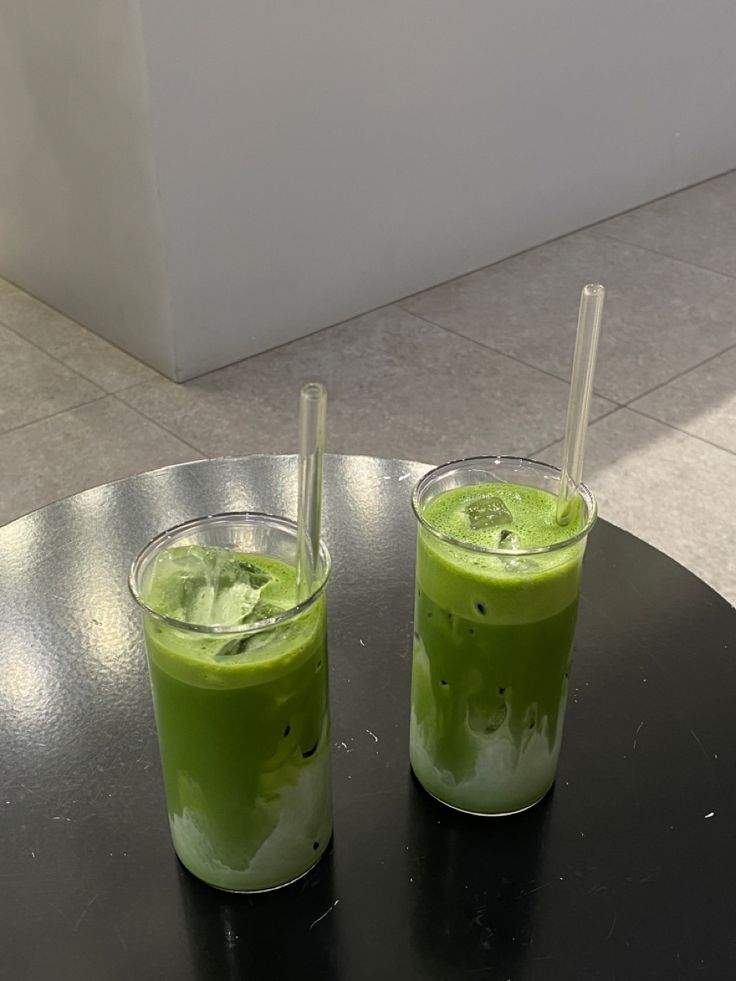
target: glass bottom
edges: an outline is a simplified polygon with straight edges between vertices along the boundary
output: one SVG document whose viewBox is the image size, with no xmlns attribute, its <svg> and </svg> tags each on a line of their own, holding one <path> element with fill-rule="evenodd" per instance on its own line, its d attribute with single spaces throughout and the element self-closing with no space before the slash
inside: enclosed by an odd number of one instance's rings
<svg viewBox="0 0 736 981">
<path fill-rule="evenodd" d="M 286 888 L 303 879 L 312 872 L 329 850 L 333 840 L 331 835 L 326 846 L 311 865 L 303 872 L 283 883 L 263 888 L 245 889 L 232 889 L 209 882 L 192 871 L 175 851 L 177 859 L 187 872 L 209 887 L 225 893 L 237 895 L 252 895 L 269 893 Z"/>
<path fill-rule="evenodd" d="M 549 792 L 554 784 L 554 779 L 545 789 L 540 796 L 530 803 L 516 809 L 508 811 L 480 812 L 474 811 L 459 807 L 444 800 L 435 794 L 426 787 L 412 766 L 412 772 L 415 778 L 425 792 L 436 801 L 446 807 L 456 812 L 476 817 L 489 818 L 501 818 L 521 814 L 537 805 Z"/>
</svg>

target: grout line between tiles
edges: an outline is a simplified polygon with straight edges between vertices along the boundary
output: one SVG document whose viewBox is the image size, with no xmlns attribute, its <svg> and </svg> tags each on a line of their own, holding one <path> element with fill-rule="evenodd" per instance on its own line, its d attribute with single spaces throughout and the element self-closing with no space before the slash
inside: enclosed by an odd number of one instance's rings
<svg viewBox="0 0 736 981">
<path fill-rule="evenodd" d="M 604 419 L 620 411 L 629 411 L 655 422 L 665 427 L 731 455 L 736 457 L 736 453 L 728 448 L 714 442 L 691 432 L 683 429 L 640 410 L 633 408 L 629 405 L 618 406 L 602 415 L 591 422 L 588 428 L 595 426 Z M 561 439 L 557 439 L 532 452 L 532 456 L 543 453 L 550 448 L 561 441 Z"/>
<path fill-rule="evenodd" d="M 190 449 L 206 458 L 210 458 L 210 454 L 199 448 L 175 432 L 140 410 L 123 399 L 118 397 L 117 393 L 109 393 L 122 405 L 136 413 L 161 430 L 179 441 Z"/>
<path fill-rule="evenodd" d="M 565 378 L 550 371 L 527 362 L 515 356 L 490 346 L 475 338 L 469 337 L 451 328 L 433 321 L 422 315 L 404 309 L 399 301 L 398 305 L 403 312 L 429 325 L 445 331 L 454 337 L 476 345 L 488 352 L 493 353 L 529 368 L 544 374 L 569 386 L 570 378 Z M 622 404 L 613 399 L 594 390 L 593 394 L 618 407 L 622 407 Z"/>
<path fill-rule="evenodd" d="M 457 275 L 432 286 L 423 288 L 394 302 L 399 305 L 403 301 L 457 281 L 478 272 L 499 265 L 508 260 L 517 258 L 538 249 L 585 231 L 594 231 L 600 226 L 613 219 L 640 210 L 658 202 L 677 195 L 696 187 L 734 172 L 734 168 L 677 189 L 667 193 L 599 219 L 585 225 L 577 227 L 508 255 Z M 632 245 L 636 244 L 619 240 L 621 244 Z M 702 267 L 711 273 L 716 271 Z M 662 253 L 664 257 L 675 258 Z"/>
<path fill-rule="evenodd" d="M 574 228 L 516 252 L 462 273 L 429 287 L 424 288 L 406 296 L 395 302 L 399 305 L 403 301 L 457 281 L 480 271 L 499 265 L 508 260 L 517 258 L 535 250 L 552 244 L 581 232 L 588 231 L 594 231 L 600 226 L 611 220 L 647 207 L 657 202 L 677 195 L 700 185 L 708 183 L 733 172 L 732 168 L 727 171 L 712 176 L 638 204 L 585 225 Z M 621 244 L 634 245 L 635 243 L 621 241 Z M 708 269 L 709 273 L 715 271 Z"/>
<path fill-rule="evenodd" d="M 647 396 L 663 387 L 727 353 L 736 347 L 736 341 L 726 347 L 658 383 L 651 388 L 637 394 L 625 402 L 621 402 L 594 389 L 592 394 L 612 404 L 617 408 L 626 408 L 631 407 L 632 403 Z M 437 323 L 423 316 L 404 309 L 404 312 L 430 325 L 443 330 L 455 337 L 478 345 L 485 350 L 507 358 L 515 362 L 547 375 L 569 385 L 570 380 L 494 347 L 489 346 L 483 342 L 465 335 L 453 329 Z M 596 421 L 614 410 L 609 410 L 594 421 Z"/>
<path fill-rule="evenodd" d="M 591 230 L 600 236 L 616 242 L 620 244 L 638 248 L 658 256 L 688 265 L 711 274 L 727 278 L 733 281 L 736 277 L 734 275 L 685 259 L 639 243 L 631 241 L 601 230 L 596 231 L 597 226 L 592 226 Z M 608 221 L 614 219 L 605 219 Z"/>
<path fill-rule="evenodd" d="M 679 372 L 665 381 L 659 383 L 648 390 L 637 395 L 621 406 L 627 408 L 631 407 L 633 402 L 643 398 L 679 379 L 725 354 L 736 347 L 736 341 L 722 350 Z"/>
<path fill-rule="evenodd" d="M 5 429 L 0 431 L 0 437 L 10 433 L 17 432 L 36 424 L 49 420 L 87 405 L 90 405 L 109 397 L 110 393 L 102 391 L 99 396 L 69 406 L 65 408 L 22 424 Z"/>
<path fill-rule="evenodd" d="M 465 340 L 471 340 L 487 349 L 497 353 L 547 374 L 554 378 L 569 383 L 569 379 L 566 379 L 490 347 L 418 315 L 402 306 L 405 301 L 422 294 L 457 281 L 480 271 L 491 268 L 512 259 L 572 236 L 583 231 L 594 231 L 613 219 L 638 211 L 660 201 L 674 196 L 734 172 L 734 168 L 731 169 L 677 189 L 595 221 L 586 225 L 574 228 L 548 239 L 530 246 L 519 251 L 461 273 L 448 279 L 423 288 L 412 293 L 355 314 L 344 320 L 318 328 L 301 337 L 274 346 L 257 354 L 262 354 L 297 342 L 304 339 L 347 324 L 356 319 L 393 306 L 400 308 L 403 312 L 449 332 Z M 623 244 L 642 249 L 667 258 L 684 263 L 727 278 L 736 278 L 724 273 L 670 255 L 617 237 L 599 230 L 597 234 Z M 60 311 L 34 296 L 26 290 L 7 280 L 2 280 L 10 287 L 9 291 L 0 289 L 0 294 L 18 292 L 29 297 L 36 302 L 44 306 L 97 337 L 96 333 L 68 317 Z M 0 323 L 16 335 L 80 376 L 104 391 L 101 386 L 71 366 L 23 335 L 5 322 L 0 320 Z M 207 371 L 196 377 L 203 377 L 231 366 L 225 365 L 218 368 Z M 593 393 L 619 406 L 623 404 L 594 391 Z M 145 384 L 145 382 L 137 382 L 116 391 L 125 391 L 139 384 Z M 244 358 L 232 364 L 236 364 L 250 358 Z M 117 394 L 114 392 L 106 392 L 106 394 Z M 257 357 L 259 355 L 252 355 L 248 357 Z M 115 348 L 125 354 L 120 348 Z"/>
<path fill-rule="evenodd" d="M 706 444 L 736 457 L 735 452 L 728 448 L 711 440 L 668 422 L 641 410 L 627 405 L 625 408 L 634 413 L 663 425 L 675 431 Z"/>
<path fill-rule="evenodd" d="M 77 369 L 66 362 L 34 341 L 26 337 L 20 332 L 4 321 L 0 319 L 0 326 L 4 327 L 20 339 L 68 370 L 72 372 L 105 394 L 114 394 L 107 391 L 103 386 L 89 378 Z"/>
<path fill-rule="evenodd" d="M 17 337 L 70 371 L 71 371 L 106 394 L 115 394 L 116 392 L 125 391 L 137 385 L 146 383 L 147 379 L 134 381 L 112 391 L 108 391 L 100 382 L 90 377 L 78 368 L 69 363 L 31 339 L 27 337 L 21 332 L 3 320 L 0 320 L 0 325 L 11 332 Z M 111 344 L 99 335 L 75 321 L 69 321 L 73 324 L 86 331 L 93 337 L 105 344 L 108 344 L 114 350 L 132 359 L 132 360 L 146 368 L 151 368 L 125 352 Z M 61 313 L 60 316 L 66 316 Z M 155 372 L 157 370 L 149 369 Z M 34 301 L 40 303 L 41 301 Z"/>
<path fill-rule="evenodd" d="M 625 406 L 617 405 L 615 407 L 610 409 L 589 423 L 588 429 L 595 425 L 604 419 L 620 411 L 625 408 Z M 533 459 L 537 458 L 537 455 L 542 453 L 564 440 L 564 435 L 546 444 L 540 448 L 532 452 L 532 457 Z"/>
<path fill-rule="evenodd" d="M 161 380 L 170 381 L 170 380 L 156 371 L 157 370 L 152 368 L 150 369 L 156 373 L 157 378 L 153 379 L 146 378 L 137 380 L 118 388 L 116 388 L 114 392 L 110 392 L 109 394 L 116 395 L 129 392 L 131 389 Z M 181 384 L 179 383 L 172 383 L 173 384 Z"/>
</svg>

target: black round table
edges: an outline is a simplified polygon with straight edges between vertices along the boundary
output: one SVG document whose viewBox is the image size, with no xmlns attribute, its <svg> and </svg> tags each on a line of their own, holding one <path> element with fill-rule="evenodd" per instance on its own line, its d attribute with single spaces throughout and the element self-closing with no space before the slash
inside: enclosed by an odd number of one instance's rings
<svg viewBox="0 0 736 981">
<path fill-rule="evenodd" d="M 138 612 L 127 592 L 127 568 L 138 550 L 160 530 L 199 514 L 247 509 L 294 515 L 297 469 L 293 456 L 200 461 L 126 479 L 55 503 L 0 529 L 0 592 L 4 603 L 0 668 L 0 977 L 14 979 L 253 979 L 275 981 L 460 979 L 614 981 L 731 978 L 735 966 L 736 800 L 736 611 L 690 572 L 635 538 L 601 520 L 589 543 L 564 745 L 556 786 L 540 805 L 517 817 L 485 820 L 455 813 L 429 798 L 410 775 L 407 752 L 415 527 L 408 501 L 414 481 L 428 468 L 416 463 L 334 455 L 325 461 L 324 533 L 335 562 L 329 597 L 335 830 L 333 846 L 311 875 L 285 890 L 253 897 L 222 894 L 198 882 L 180 866 L 170 845 Z"/>
</svg>

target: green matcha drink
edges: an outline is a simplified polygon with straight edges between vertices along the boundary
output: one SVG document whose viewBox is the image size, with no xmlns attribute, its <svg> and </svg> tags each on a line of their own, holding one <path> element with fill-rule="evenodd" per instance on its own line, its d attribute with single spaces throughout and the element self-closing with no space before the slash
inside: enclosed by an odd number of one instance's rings
<svg viewBox="0 0 736 981">
<path fill-rule="evenodd" d="M 296 601 L 295 528 L 289 521 L 258 515 L 221 515 L 184 525 L 152 542 L 138 559 L 132 575 L 134 593 L 144 607 L 144 627 L 171 833 L 178 858 L 194 874 L 213 886 L 235 891 L 261 891 L 287 884 L 305 873 L 323 854 L 332 831 L 325 595 L 323 589 L 329 570 L 329 557 L 323 552 L 316 591 L 298 607 Z"/>
<path fill-rule="evenodd" d="M 546 465 L 513 458 L 479 458 L 441 467 L 422 478 L 414 494 L 415 511 L 419 517 L 410 747 L 412 767 L 418 779 L 433 796 L 458 809 L 484 815 L 510 814 L 528 808 L 543 797 L 553 782 L 560 750 L 585 539 L 595 519 L 595 503 L 584 486 L 570 522 L 562 528 L 555 520 L 558 471 Z"/>
</svg>

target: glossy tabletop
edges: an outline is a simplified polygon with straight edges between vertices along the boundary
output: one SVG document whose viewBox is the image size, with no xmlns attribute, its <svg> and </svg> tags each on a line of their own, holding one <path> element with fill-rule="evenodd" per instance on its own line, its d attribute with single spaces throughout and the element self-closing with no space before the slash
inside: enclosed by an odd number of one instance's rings
<svg viewBox="0 0 736 981">
<path fill-rule="evenodd" d="M 564 745 L 556 786 L 543 802 L 521 816 L 486 820 L 454 813 L 426 796 L 409 772 L 407 751 L 415 527 L 409 503 L 413 483 L 428 468 L 411 462 L 335 456 L 325 459 L 324 531 L 335 565 L 329 593 L 335 836 L 327 856 L 309 876 L 285 890 L 252 898 L 221 893 L 199 883 L 178 864 L 170 845 L 139 618 L 126 584 L 129 563 L 156 532 L 191 517 L 226 510 L 262 510 L 294 516 L 297 466 L 291 456 L 199 461 L 127 479 L 60 501 L 0 529 L 0 594 L 3 598 L 0 694 L 0 977 L 11 979 L 240 979 L 272 981 L 463 979 L 613 981 L 729 978 L 736 963 L 733 899 L 736 879 L 736 611 L 696 577 L 647 545 L 601 520 L 589 541 Z"/>
</svg>

